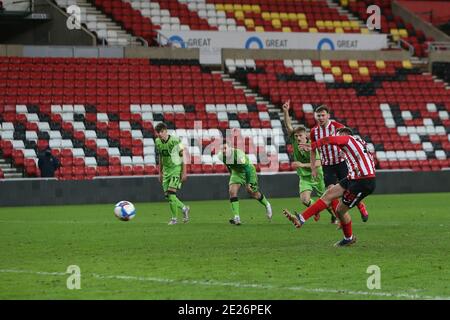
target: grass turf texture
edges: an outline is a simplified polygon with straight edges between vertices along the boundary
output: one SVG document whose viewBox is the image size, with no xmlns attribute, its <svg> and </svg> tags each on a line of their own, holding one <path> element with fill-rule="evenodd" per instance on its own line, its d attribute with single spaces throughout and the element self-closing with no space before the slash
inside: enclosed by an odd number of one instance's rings
<svg viewBox="0 0 450 320">
<path fill-rule="evenodd" d="M 113 214 L 113 205 L 58 206 L 11 208 L 0 208 L 0 299 L 377 299 L 450 298 L 450 292 L 450 237 L 449 194 L 437 194 L 420 194 L 372 196 L 365 200 L 371 216 L 368 223 L 362 223 L 358 211 L 352 210 L 354 232 L 358 237 L 357 245 L 346 248 L 334 248 L 332 244 L 343 236 L 330 222 L 329 215 L 325 211 L 317 224 L 312 218 L 301 230 L 296 230 L 281 213 L 282 208 L 301 208 L 298 199 L 271 199 L 274 215 L 272 224 L 267 221 L 263 207 L 254 200 L 241 200 L 241 226 L 229 226 L 228 219 L 232 217 L 228 200 L 191 202 L 191 223 L 168 226 L 169 208 L 167 203 L 136 203 L 137 214 L 134 220 L 127 222 L 118 221 Z M 81 290 L 68 290 L 66 286 L 68 265 L 78 265 L 81 269 Z M 369 275 L 366 271 L 371 264 L 381 268 L 381 290 L 369 290 L 366 285 Z"/>
</svg>

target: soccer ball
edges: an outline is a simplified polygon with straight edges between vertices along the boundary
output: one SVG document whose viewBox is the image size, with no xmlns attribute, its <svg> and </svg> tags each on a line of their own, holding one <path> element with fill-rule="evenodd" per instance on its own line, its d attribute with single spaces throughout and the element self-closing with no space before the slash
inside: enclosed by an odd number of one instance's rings
<svg viewBox="0 0 450 320">
<path fill-rule="evenodd" d="M 131 202 L 127 201 L 121 201 L 116 204 L 114 209 L 114 213 L 117 218 L 122 221 L 128 221 L 134 218 L 135 214 L 136 214 L 136 210 L 134 206 Z"/>
</svg>

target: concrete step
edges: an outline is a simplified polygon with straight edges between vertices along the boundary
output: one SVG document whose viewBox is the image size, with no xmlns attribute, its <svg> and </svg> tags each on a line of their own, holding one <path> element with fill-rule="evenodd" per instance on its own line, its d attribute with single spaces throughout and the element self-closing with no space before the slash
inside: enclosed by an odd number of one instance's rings
<svg viewBox="0 0 450 320">
<path fill-rule="evenodd" d="M 2 168 L 2 170 L 5 174 L 8 173 L 16 173 L 18 172 L 16 168 L 12 168 L 10 167 L 8 168 Z"/>
<path fill-rule="evenodd" d="M 103 22 L 107 23 L 108 22 L 113 22 L 109 17 L 103 16 L 97 16 L 97 22 Z"/>
<path fill-rule="evenodd" d="M 16 178 L 22 178 L 23 176 L 23 174 L 19 173 L 5 173 L 4 176 L 5 179 Z"/>
<path fill-rule="evenodd" d="M 122 27 L 115 25 L 107 25 L 107 29 L 109 30 L 113 30 L 117 31 L 117 33 L 121 32 L 125 32 L 120 28 Z"/>
</svg>

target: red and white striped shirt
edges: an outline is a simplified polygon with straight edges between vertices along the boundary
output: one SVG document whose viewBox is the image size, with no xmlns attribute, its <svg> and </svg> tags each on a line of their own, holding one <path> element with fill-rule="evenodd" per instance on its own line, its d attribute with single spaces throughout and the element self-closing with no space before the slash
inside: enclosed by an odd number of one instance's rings
<svg viewBox="0 0 450 320">
<path fill-rule="evenodd" d="M 375 177 L 375 167 L 373 157 L 367 149 L 366 144 L 362 139 L 351 136 L 335 136 L 333 137 L 327 137 L 319 140 L 311 144 L 311 149 L 320 148 L 321 146 L 328 145 L 336 146 L 341 150 L 346 162 L 348 169 L 348 174 L 347 178 L 350 180 L 354 180 Z"/>
<path fill-rule="evenodd" d="M 310 135 L 310 139 L 312 143 L 317 141 L 323 138 L 336 135 L 336 131 L 340 128 L 344 128 L 344 125 L 338 122 L 331 120 L 327 125 L 323 127 L 319 125 L 314 126 L 311 130 Z M 345 160 L 341 155 L 338 147 L 333 145 L 325 145 L 319 148 L 319 152 L 321 160 L 322 165 L 333 165 L 338 164 Z"/>
</svg>

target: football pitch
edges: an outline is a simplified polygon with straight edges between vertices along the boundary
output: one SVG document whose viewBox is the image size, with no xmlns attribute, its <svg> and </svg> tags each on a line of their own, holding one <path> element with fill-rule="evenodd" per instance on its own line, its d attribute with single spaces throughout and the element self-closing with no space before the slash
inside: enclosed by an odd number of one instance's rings
<svg viewBox="0 0 450 320">
<path fill-rule="evenodd" d="M 137 215 L 131 222 L 121 222 L 113 216 L 113 205 L 51 206 L 12 208 L 0 208 L 0 299 L 450 299 L 450 193 L 434 194 L 382 195 L 371 196 L 365 200 L 371 217 L 367 223 L 361 222 L 358 210 L 352 210 L 353 230 L 359 241 L 352 247 L 336 248 L 332 245 L 343 236 L 330 222 L 329 213 L 323 212 L 320 222 L 309 221 L 301 230 L 296 230 L 281 213 L 282 208 L 298 209 L 302 206 L 297 198 L 270 199 L 274 212 L 273 222 L 269 223 L 265 216 L 265 209 L 255 200 L 241 200 L 241 226 L 232 226 L 227 222 L 231 215 L 228 200 L 187 202 L 191 207 L 191 222 L 168 227 L 169 208 L 167 203 L 136 203 Z M 80 270 L 80 289 L 68 290 L 69 265 L 77 265 Z M 370 289 L 367 284 L 376 274 L 366 272 L 370 266 L 378 266 L 380 289 Z"/>
</svg>

